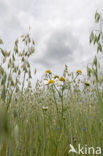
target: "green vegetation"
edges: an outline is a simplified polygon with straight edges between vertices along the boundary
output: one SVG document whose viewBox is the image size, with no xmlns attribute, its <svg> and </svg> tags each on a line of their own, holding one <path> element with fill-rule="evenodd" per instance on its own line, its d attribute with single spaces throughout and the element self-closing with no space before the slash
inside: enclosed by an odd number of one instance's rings
<svg viewBox="0 0 103 156">
<path fill-rule="evenodd" d="M 61 156 L 76 155 L 73 153 L 68 153 L 71 143 L 76 149 L 79 143 L 83 147 L 86 145 L 90 147 L 100 147 L 103 149 L 103 106 L 103 74 L 100 67 L 99 62 L 97 58 L 99 52 L 103 53 L 102 44 L 102 37 L 103 35 L 101 31 L 92 31 L 90 37 L 90 43 L 97 45 L 97 55 L 94 59 L 92 65 L 87 67 L 87 76 L 83 76 L 82 71 L 77 69 L 76 73 L 69 73 L 67 65 L 66 65 L 62 76 L 56 75 L 50 70 L 45 71 L 43 80 L 37 81 L 35 86 L 33 89 L 31 82 L 32 77 L 30 65 L 29 61 L 29 57 L 35 52 L 35 42 L 31 39 L 29 34 L 23 35 L 15 41 L 15 44 L 12 52 L 3 49 L 2 46 L 3 42 L 0 38 L 0 49 L 2 56 L 2 61 L 0 67 L 0 156 Z M 96 12 L 95 17 L 96 22 L 99 24 L 101 18 L 100 14 Z"/>
</svg>

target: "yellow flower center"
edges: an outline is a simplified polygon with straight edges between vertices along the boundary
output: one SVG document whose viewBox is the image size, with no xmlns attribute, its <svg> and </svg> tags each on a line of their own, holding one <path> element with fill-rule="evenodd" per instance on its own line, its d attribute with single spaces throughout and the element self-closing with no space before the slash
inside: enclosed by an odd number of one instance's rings
<svg viewBox="0 0 103 156">
<path fill-rule="evenodd" d="M 54 84 L 56 82 L 54 80 L 50 80 L 49 79 L 48 84 Z"/>
<path fill-rule="evenodd" d="M 59 80 L 59 81 L 63 81 L 64 83 L 65 79 L 64 77 L 60 77 Z"/>
<path fill-rule="evenodd" d="M 81 70 L 77 70 L 77 74 L 82 74 L 82 71 Z"/>
<path fill-rule="evenodd" d="M 60 76 L 56 75 L 55 74 L 54 79 L 59 78 L 59 77 Z"/>
<path fill-rule="evenodd" d="M 51 70 L 46 70 L 45 73 L 51 74 L 52 73 Z"/>
</svg>

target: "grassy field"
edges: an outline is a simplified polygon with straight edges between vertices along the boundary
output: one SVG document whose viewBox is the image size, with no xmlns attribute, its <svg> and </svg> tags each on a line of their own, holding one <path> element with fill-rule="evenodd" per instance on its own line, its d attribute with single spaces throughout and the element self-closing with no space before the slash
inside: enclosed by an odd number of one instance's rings
<svg viewBox="0 0 103 156">
<path fill-rule="evenodd" d="M 103 122 L 100 115 L 98 104 L 98 99 L 96 93 L 95 87 L 95 83 L 91 81 L 90 83 L 84 82 L 81 80 L 82 74 L 80 71 L 75 74 L 71 73 L 64 72 L 65 77 L 54 76 L 50 70 L 47 70 L 44 77 L 44 80 L 40 81 L 37 81 L 36 85 L 34 89 L 30 88 L 30 86 L 24 89 L 24 91 L 18 91 L 15 96 L 12 97 L 8 111 L 7 112 L 4 103 L 0 103 L 1 107 L 0 111 L 0 134 L 1 138 L 0 147 L 0 155 L 3 156 L 60 156 L 64 156 L 73 155 L 73 153 L 68 153 L 71 143 L 76 149 L 79 143 L 83 148 L 86 145 L 90 147 L 99 147 L 103 148 Z M 50 81 L 52 76 L 55 80 Z M 75 76 L 77 77 L 75 80 Z"/>
</svg>

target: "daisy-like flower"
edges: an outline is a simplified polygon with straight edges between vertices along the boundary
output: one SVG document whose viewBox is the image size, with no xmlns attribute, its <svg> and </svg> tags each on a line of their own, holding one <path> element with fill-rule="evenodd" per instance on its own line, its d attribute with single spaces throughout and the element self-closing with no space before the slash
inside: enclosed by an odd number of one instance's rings
<svg viewBox="0 0 103 156">
<path fill-rule="evenodd" d="M 51 70 L 46 70 L 45 73 L 51 74 L 52 73 Z"/>
<path fill-rule="evenodd" d="M 54 84 L 56 82 L 54 80 L 50 80 L 49 79 L 48 84 Z"/>
<path fill-rule="evenodd" d="M 89 82 L 85 82 L 86 87 L 87 86 L 90 86 L 90 83 Z"/>
<path fill-rule="evenodd" d="M 46 110 L 47 112 L 48 108 L 47 106 L 43 106 L 42 108 L 45 112 Z"/>
<path fill-rule="evenodd" d="M 60 76 L 56 75 L 55 74 L 54 79 L 59 78 L 59 77 Z"/>
<path fill-rule="evenodd" d="M 65 82 L 65 78 L 64 77 L 60 77 L 59 80 L 60 81 L 61 81 Z"/>
<path fill-rule="evenodd" d="M 76 74 L 82 74 L 82 71 L 80 70 L 75 71 L 78 73 Z"/>
</svg>

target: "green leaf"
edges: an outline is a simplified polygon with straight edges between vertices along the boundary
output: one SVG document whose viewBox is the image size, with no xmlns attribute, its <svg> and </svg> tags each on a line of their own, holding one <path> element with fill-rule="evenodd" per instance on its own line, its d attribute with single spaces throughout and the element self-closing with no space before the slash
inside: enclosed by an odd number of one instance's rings
<svg viewBox="0 0 103 156">
<path fill-rule="evenodd" d="M 97 41 L 101 40 L 100 39 L 100 32 L 97 38 Z"/>
<path fill-rule="evenodd" d="M 93 61 L 93 65 L 97 66 L 97 58 L 96 55 Z"/>
<path fill-rule="evenodd" d="M 102 52 L 102 47 L 100 43 L 98 43 L 97 52 L 98 54 L 99 51 Z"/>
<path fill-rule="evenodd" d="M 100 19 L 100 15 L 97 11 L 95 14 L 95 22 L 98 23 Z"/>
<path fill-rule="evenodd" d="M 94 39 L 94 45 L 97 41 L 98 43 L 98 38 L 95 34 Z"/>
<path fill-rule="evenodd" d="M 0 44 L 3 44 L 3 42 L 1 38 L 0 40 Z"/>
<path fill-rule="evenodd" d="M 2 54 L 5 58 L 5 51 L 4 50 L 0 48 Z"/>
<path fill-rule="evenodd" d="M 90 35 L 90 42 L 91 44 L 94 39 L 94 35 L 93 30 Z"/>
<path fill-rule="evenodd" d="M 5 85 L 6 81 L 6 73 L 4 73 L 2 78 L 1 85 Z"/>
<path fill-rule="evenodd" d="M 0 64 L 0 74 L 2 74 L 3 76 L 4 70 Z"/>
<path fill-rule="evenodd" d="M 18 38 L 15 42 L 15 45 L 18 46 Z"/>
<path fill-rule="evenodd" d="M 90 78 L 92 71 L 87 65 L 87 74 Z"/>
</svg>

